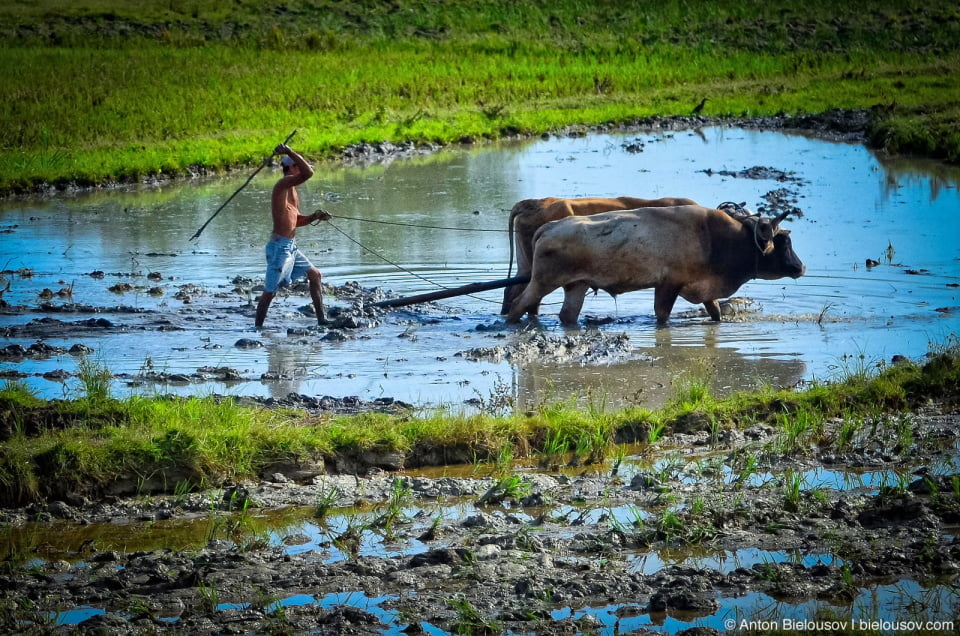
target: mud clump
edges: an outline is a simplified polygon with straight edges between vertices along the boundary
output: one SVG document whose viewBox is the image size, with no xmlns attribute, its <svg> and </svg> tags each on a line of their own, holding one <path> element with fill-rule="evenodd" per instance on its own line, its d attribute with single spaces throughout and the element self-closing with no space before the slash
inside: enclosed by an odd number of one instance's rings
<svg viewBox="0 0 960 636">
<path fill-rule="evenodd" d="M 107 330 L 115 330 L 119 326 L 106 318 L 92 318 L 79 321 L 68 322 L 48 317 L 32 320 L 24 325 L 13 325 L 2 329 L 2 335 L 6 338 L 60 338 L 79 333 L 94 333 Z"/>
<path fill-rule="evenodd" d="M 789 171 L 783 171 L 775 168 L 762 166 L 756 166 L 739 171 L 721 170 L 715 172 L 709 169 L 704 171 L 709 175 L 716 174 L 722 176 L 727 176 L 737 178 L 764 180 L 772 180 L 780 182 L 798 182 L 800 181 L 795 172 Z"/>
<path fill-rule="evenodd" d="M 503 360 L 518 362 L 540 361 L 593 363 L 617 360 L 632 356 L 632 349 L 627 334 L 610 334 L 598 331 L 591 330 L 575 336 L 553 336 L 540 332 L 520 334 L 512 344 L 489 347 L 478 347 L 459 352 L 455 355 L 474 361 L 486 360 L 496 362 Z"/>
<path fill-rule="evenodd" d="M 286 397 L 280 398 L 269 397 L 265 398 L 253 396 L 238 398 L 239 402 L 246 404 L 256 404 L 271 407 L 293 408 L 302 410 L 310 414 L 326 413 L 353 414 L 368 412 L 408 413 L 414 409 L 413 405 L 388 397 L 384 397 L 371 400 L 364 400 L 357 396 L 346 396 L 338 398 L 331 396 L 312 396 L 296 393 L 289 393 Z"/>
</svg>

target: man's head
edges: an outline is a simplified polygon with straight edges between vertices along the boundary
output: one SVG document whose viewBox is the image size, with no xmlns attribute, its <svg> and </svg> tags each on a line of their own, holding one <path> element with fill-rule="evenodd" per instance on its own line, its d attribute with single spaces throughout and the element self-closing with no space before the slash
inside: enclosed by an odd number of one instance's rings
<svg viewBox="0 0 960 636">
<path fill-rule="evenodd" d="M 289 174 L 292 168 L 296 166 L 296 162 L 292 158 L 288 156 L 283 156 L 280 163 L 284 174 Z"/>
</svg>

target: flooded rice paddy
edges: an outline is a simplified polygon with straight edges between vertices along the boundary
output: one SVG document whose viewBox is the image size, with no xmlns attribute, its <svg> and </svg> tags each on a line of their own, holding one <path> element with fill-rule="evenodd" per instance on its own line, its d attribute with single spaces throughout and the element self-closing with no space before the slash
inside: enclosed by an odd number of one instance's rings
<svg viewBox="0 0 960 636">
<path fill-rule="evenodd" d="M 548 297 L 535 331 L 500 327 L 500 289 L 390 312 L 374 325 L 329 334 L 309 329 L 314 320 L 298 311 L 310 303 L 302 290 L 275 301 L 263 332 L 253 331 L 253 306 L 263 274 L 263 244 L 269 232 L 269 192 L 278 175 L 264 170 L 192 243 L 187 240 L 241 184 L 247 175 L 5 203 L 0 208 L 5 310 L 0 315 L 0 345 L 30 347 L 38 342 L 62 349 L 0 359 L 5 377 L 20 376 L 45 398 L 75 395 L 77 358 L 63 352 L 80 343 L 119 378 L 114 393 L 230 394 L 282 398 L 290 394 L 395 398 L 414 405 L 463 407 L 507 394 L 523 405 L 575 394 L 612 406 L 634 402 L 655 407 L 673 392 L 677 378 L 708 379 L 719 393 L 768 383 L 782 387 L 867 367 L 899 355 L 918 357 L 959 330 L 960 173 L 929 162 L 883 159 L 860 146 L 773 132 L 712 127 L 694 131 L 605 134 L 490 145 L 363 165 L 322 165 L 301 191 L 304 213 L 321 207 L 336 215 L 330 224 L 299 229 L 298 243 L 334 287 L 349 283 L 407 295 L 506 277 L 508 269 L 507 215 L 520 199 L 548 196 L 684 196 L 712 206 L 730 200 L 760 211 L 775 205 L 799 208 L 803 215 L 786 223 L 808 274 L 798 280 L 750 281 L 739 290 L 741 314 L 717 325 L 680 299 L 668 329 L 656 329 L 649 289 L 612 298 L 602 293 L 586 299 L 579 330 L 564 330 L 556 320 L 561 291 Z M 559 341 L 596 333 L 627 338 L 587 356 L 563 356 Z M 511 355 L 516 345 L 536 336 L 554 343 L 550 355 Z M 202 369 L 232 369 L 228 377 L 198 373 Z M 264 346 L 236 347 L 242 337 Z"/>
<path fill-rule="evenodd" d="M 538 324 L 506 328 L 499 316 L 500 290 L 382 313 L 373 320 L 316 330 L 302 290 L 276 299 L 263 332 L 251 329 L 274 173 L 254 180 L 193 244 L 187 240 L 247 176 L 4 203 L 0 211 L 3 253 L 0 372 L 51 398 L 77 396 L 82 355 L 112 370 L 114 394 L 223 394 L 260 397 L 395 399 L 419 406 L 495 410 L 578 395 L 595 408 L 661 404 L 687 378 L 709 381 L 719 394 L 762 384 L 792 386 L 889 362 L 895 354 L 918 358 L 960 332 L 960 173 L 932 163 L 881 159 L 862 147 L 779 133 L 714 127 L 695 131 L 604 134 L 484 146 L 361 165 L 322 166 L 301 191 L 305 213 L 322 206 L 336 216 L 331 224 L 300 228 L 298 241 L 336 292 L 327 304 L 346 310 L 354 292 L 409 295 L 507 276 L 506 215 L 517 200 L 546 196 L 685 196 L 707 204 L 743 202 L 752 209 L 795 207 L 803 213 L 787 223 L 808 275 L 796 281 L 751 281 L 741 288 L 740 313 L 717 325 L 680 300 L 668 328 L 655 328 L 650 291 L 588 297 L 578 329 L 562 329 L 556 318 L 560 293 L 548 298 Z M 263 475 L 263 481 L 198 492 L 147 494 L 131 482 L 93 503 L 80 496 L 1 513 L 0 598 L 0 625 L 109 631 L 390 634 L 411 633 L 677 633 L 689 628 L 908 631 L 908 620 L 931 632 L 955 632 L 960 606 L 960 487 L 957 415 L 930 412 L 884 417 L 863 427 L 840 455 L 782 455 L 771 427 L 674 435 L 658 447 L 623 447 L 619 458 L 594 466 L 510 466 L 474 465 L 359 475 Z"/>
</svg>

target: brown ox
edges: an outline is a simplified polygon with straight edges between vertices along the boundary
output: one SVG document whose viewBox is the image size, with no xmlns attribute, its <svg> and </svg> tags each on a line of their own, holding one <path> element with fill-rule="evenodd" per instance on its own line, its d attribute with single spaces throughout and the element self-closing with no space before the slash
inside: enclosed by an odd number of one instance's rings
<svg viewBox="0 0 960 636">
<path fill-rule="evenodd" d="M 603 198 L 592 197 L 586 198 L 559 198 L 550 197 L 539 199 L 528 199 L 520 201 L 512 208 L 509 221 L 510 265 L 512 269 L 514 246 L 516 251 L 517 276 L 530 276 L 534 234 L 540 227 L 549 222 L 572 216 L 588 216 L 608 211 L 655 207 L 666 207 L 686 205 L 696 205 L 695 201 L 685 198 L 644 199 L 631 197 Z M 505 289 L 500 314 L 506 314 L 510 311 L 513 301 L 525 290 L 525 285 L 513 285 Z M 532 308 L 531 313 L 537 313 L 537 308 Z"/>
<path fill-rule="evenodd" d="M 535 233 L 531 280 L 508 314 L 506 322 L 517 322 L 528 309 L 538 307 L 544 296 L 562 286 L 565 294 L 559 320 L 564 324 L 576 324 L 588 289 L 601 289 L 612 295 L 654 287 L 654 310 L 659 324 L 666 324 L 678 295 L 692 303 L 703 303 L 713 320 L 721 320 L 718 299 L 731 296 L 747 281 L 755 278 L 771 280 L 787 276 L 796 278 L 804 274 L 805 267 L 793 250 L 788 230 L 778 228 L 786 213 L 774 218 L 736 218 L 725 212 L 697 205 L 607 212 L 588 217 L 570 217 L 545 225 Z"/>
</svg>

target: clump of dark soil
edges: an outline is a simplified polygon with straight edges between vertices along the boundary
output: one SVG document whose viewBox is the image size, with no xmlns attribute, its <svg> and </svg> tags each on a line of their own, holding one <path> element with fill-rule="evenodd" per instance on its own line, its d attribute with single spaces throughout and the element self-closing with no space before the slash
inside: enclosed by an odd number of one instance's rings
<svg viewBox="0 0 960 636">
<path fill-rule="evenodd" d="M 554 336 L 538 331 L 530 331 L 509 345 L 473 348 L 457 353 L 458 356 L 471 360 L 488 360 L 496 362 L 508 360 L 520 363 L 534 361 L 593 363 L 610 361 L 634 355 L 627 334 L 611 334 L 597 330 L 589 330 L 574 336 Z"/>
</svg>

